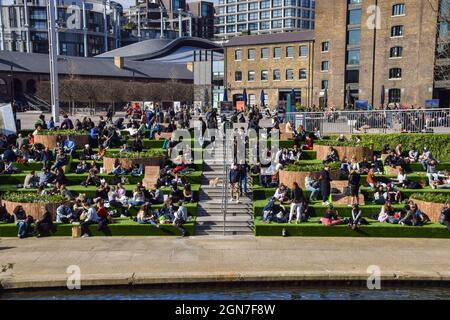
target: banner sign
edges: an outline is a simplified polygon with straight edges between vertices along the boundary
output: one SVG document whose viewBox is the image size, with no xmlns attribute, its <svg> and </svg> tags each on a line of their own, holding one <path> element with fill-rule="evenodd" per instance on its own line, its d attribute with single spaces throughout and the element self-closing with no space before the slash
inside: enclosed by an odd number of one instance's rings
<svg viewBox="0 0 450 320">
<path fill-rule="evenodd" d="M 13 112 L 11 105 L 12 104 L 5 104 L 7 105 L 0 106 L 0 132 L 5 135 L 17 134 L 16 127 Z"/>
</svg>

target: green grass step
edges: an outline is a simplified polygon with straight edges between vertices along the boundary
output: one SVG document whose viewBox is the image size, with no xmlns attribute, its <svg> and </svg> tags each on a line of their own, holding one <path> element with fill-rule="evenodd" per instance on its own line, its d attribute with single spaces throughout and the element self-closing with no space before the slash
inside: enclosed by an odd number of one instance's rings
<svg viewBox="0 0 450 320">
<path fill-rule="evenodd" d="M 397 238 L 450 238 L 450 233 L 445 226 L 435 223 L 431 223 L 421 227 L 404 226 L 378 222 L 374 220 L 369 220 L 370 225 L 360 226 L 358 230 L 353 230 L 345 225 L 340 225 L 328 227 L 318 223 L 319 218 L 311 218 L 309 222 L 297 224 L 264 223 L 259 217 L 255 221 L 255 236 L 282 236 L 282 230 L 285 229 L 287 236 L 329 237 L 374 237 Z"/>
</svg>

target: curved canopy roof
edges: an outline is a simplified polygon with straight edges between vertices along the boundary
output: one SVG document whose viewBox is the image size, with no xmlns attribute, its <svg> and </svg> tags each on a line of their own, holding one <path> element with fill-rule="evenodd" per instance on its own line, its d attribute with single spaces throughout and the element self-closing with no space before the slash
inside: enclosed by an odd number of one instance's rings
<svg viewBox="0 0 450 320">
<path fill-rule="evenodd" d="M 161 59 L 175 53 L 177 53 L 202 49 L 220 49 L 220 46 L 208 40 L 194 37 L 184 37 L 171 40 L 173 39 L 152 39 L 139 42 L 123 47 L 101 54 L 96 56 L 96 58 L 111 58 L 117 56 L 123 57 L 130 60 L 142 61 L 146 60 Z M 174 57 L 176 61 L 176 55 Z"/>
</svg>

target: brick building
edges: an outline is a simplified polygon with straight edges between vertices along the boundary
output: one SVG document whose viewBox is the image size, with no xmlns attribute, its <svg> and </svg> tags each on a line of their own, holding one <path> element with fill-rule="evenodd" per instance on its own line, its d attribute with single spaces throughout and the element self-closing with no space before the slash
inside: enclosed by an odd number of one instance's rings
<svg viewBox="0 0 450 320">
<path fill-rule="evenodd" d="M 312 72 L 314 49 L 314 33 L 310 31 L 302 31 L 276 34 L 245 36 L 233 38 L 224 44 L 225 58 L 225 83 L 228 89 L 228 99 L 234 103 L 242 100 L 243 89 L 246 88 L 248 105 L 259 105 L 261 90 L 264 90 L 265 98 L 265 104 L 274 109 L 279 101 L 285 101 L 294 88 L 296 95 L 296 102 L 309 107 L 312 103 L 312 94 L 313 76 Z"/>
<path fill-rule="evenodd" d="M 322 0 L 316 2 L 316 12 L 315 35 L 316 47 L 314 61 L 314 83 L 313 104 L 324 105 L 326 99 L 328 106 L 335 105 L 338 109 L 347 104 L 354 104 L 355 100 L 368 100 L 369 104 L 379 108 L 384 95 L 384 104 L 397 102 L 408 105 L 423 105 L 426 99 L 433 99 L 434 83 L 434 71 L 439 0 L 350 0 L 344 1 Z"/>
</svg>

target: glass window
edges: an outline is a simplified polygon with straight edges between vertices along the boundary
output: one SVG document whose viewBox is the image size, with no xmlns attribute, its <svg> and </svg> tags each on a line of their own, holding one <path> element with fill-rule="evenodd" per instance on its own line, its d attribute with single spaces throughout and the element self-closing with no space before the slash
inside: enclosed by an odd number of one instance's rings
<svg viewBox="0 0 450 320">
<path fill-rule="evenodd" d="M 275 69 L 273 72 L 273 80 L 280 80 L 281 78 L 281 74 L 279 69 Z"/>
<path fill-rule="evenodd" d="M 265 9 L 270 8 L 270 0 L 266 1 L 261 1 L 260 6 L 261 9 Z"/>
<path fill-rule="evenodd" d="M 401 25 L 397 26 L 393 26 L 391 29 L 391 37 L 400 37 L 404 35 L 404 27 Z"/>
<path fill-rule="evenodd" d="M 405 15 L 405 4 L 395 4 L 397 5 L 393 5 L 392 10 L 392 16 L 398 16 Z"/>
<path fill-rule="evenodd" d="M 360 63 L 360 50 L 349 50 L 347 56 L 347 64 L 350 65 L 359 65 Z"/>
<path fill-rule="evenodd" d="M 254 13 L 249 13 L 248 18 L 249 22 L 250 21 L 258 20 L 258 13 L 256 12 L 252 12 Z"/>
<path fill-rule="evenodd" d="M 403 48 L 398 46 L 396 47 L 392 47 L 390 50 L 390 56 L 391 58 L 395 58 L 402 57 L 402 54 Z"/>
<path fill-rule="evenodd" d="M 322 61 L 321 64 L 321 71 L 328 71 L 329 69 L 329 61 Z"/>
<path fill-rule="evenodd" d="M 232 23 L 236 22 L 236 16 L 234 15 L 230 15 L 226 17 L 227 24 L 228 23 Z"/>
<path fill-rule="evenodd" d="M 282 12 L 284 12 L 280 9 L 276 9 L 278 10 L 273 10 L 272 12 L 272 16 L 273 18 L 277 18 L 282 17 Z"/>
<path fill-rule="evenodd" d="M 265 22 L 261 22 L 260 25 L 260 30 L 265 30 L 270 29 L 270 21 L 263 21 Z"/>
<path fill-rule="evenodd" d="M 300 46 L 299 49 L 299 56 L 302 58 L 306 58 L 308 55 L 308 47 L 306 46 Z"/>
<path fill-rule="evenodd" d="M 348 31 L 348 45 L 359 45 L 360 43 L 360 29 L 355 29 L 357 30 L 352 30 Z"/>
<path fill-rule="evenodd" d="M 269 57 L 269 48 L 262 48 L 261 51 L 261 58 L 264 59 L 268 59 Z"/>
<path fill-rule="evenodd" d="M 255 71 L 248 71 L 248 81 L 255 81 Z"/>
<path fill-rule="evenodd" d="M 236 71 L 235 74 L 235 81 L 242 81 L 242 72 L 240 71 Z"/>
<path fill-rule="evenodd" d="M 283 26 L 283 20 L 273 20 L 272 23 L 272 28 L 282 28 Z"/>
<path fill-rule="evenodd" d="M 400 103 L 401 99 L 401 89 L 395 88 L 391 89 L 389 89 L 388 97 L 389 103 Z"/>
<path fill-rule="evenodd" d="M 256 56 L 256 50 L 254 49 L 248 49 L 248 60 L 254 60 Z"/>
<path fill-rule="evenodd" d="M 238 7 L 238 12 L 243 12 L 247 11 L 248 6 L 246 5 L 248 4 L 239 4 Z"/>
<path fill-rule="evenodd" d="M 283 4 L 283 0 L 272 0 L 272 7 L 281 7 Z"/>
<path fill-rule="evenodd" d="M 401 79 L 402 77 L 402 69 L 400 68 L 391 68 L 389 71 L 389 79 Z"/>
<path fill-rule="evenodd" d="M 329 43 L 327 40 L 326 42 L 322 42 L 322 52 L 328 52 L 329 50 Z"/>
<path fill-rule="evenodd" d="M 300 69 L 299 72 L 299 79 L 302 80 L 306 80 L 307 78 L 307 73 L 306 69 Z"/>
<path fill-rule="evenodd" d="M 252 31 L 258 30 L 258 23 L 250 23 L 248 24 L 248 28 L 251 32 Z"/>
<path fill-rule="evenodd" d="M 286 57 L 289 58 L 294 58 L 294 48 L 293 46 L 289 46 L 287 47 L 286 48 Z"/>
<path fill-rule="evenodd" d="M 229 6 L 225 7 L 228 9 L 226 9 L 227 13 L 236 13 L 236 5 L 231 5 L 233 6 Z"/>
<path fill-rule="evenodd" d="M 286 80 L 294 80 L 294 74 L 293 69 L 287 69 L 286 72 Z"/>
<path fill-rule="evenodd" d="M 248 8 L 248 10 L 258 10 L 258 2 L 251 2 L 253 3 L 249 3 Z"/>
<path fill-rule="evenodd" d="M 234 33 L 236 31 L 235 26 L 236 25 L 231 25 L 227 26 L 227 30 L 226 28 L 227 33 Z"/>
<path fill-rule="evenodd" d="M 260 13 L 260 19 L 270 19 L 270 11 L 263 11 L 261 12 Z"/>
<path fill-rule="evenodd" d="M 242 60 L 242 51 L 241 49 L 237 49 L 236 51 L 235 49 L 235 60 L 238 61 Z"/>
<path fill-rule="evenodd" d="M 360 25 L 361 23 L 361 9 L 357 9 L 355 10 L 349 10 L 348 24 L 351 25 Z"/>
<path fill-rule="evenodd" d="M 273 58 L 279 59 L 280 57 L 281 59 L 281 48 L 279 47 L 275 47 L 273 50 Z"/>
<path fill-rule="evenodd" d="M 261 73 L 261 81 L 268 81 L 269 79 L 268 71 L 266 70 L 262 70 Z"/>
<path fill-rule="evenodd" d="M 247 21 L 247 14 L 239 14 L 237 17 L 237 21 L 239 22 L 243 22 Z"/>
<path fill-rule="evenodd" d="M 321 89 L 324 90 L 328 88 L 328 85 L 329 81 L 327 80 L 322 80 L 321 83 Z"/>
<path fill-rule="evenodd" d="M 247 25 L 245 24 L 238 24 L 237 26 L 237 30 L 238 32 L 242 32 L 246 30 L 247 30 Z"/>
</svg>

